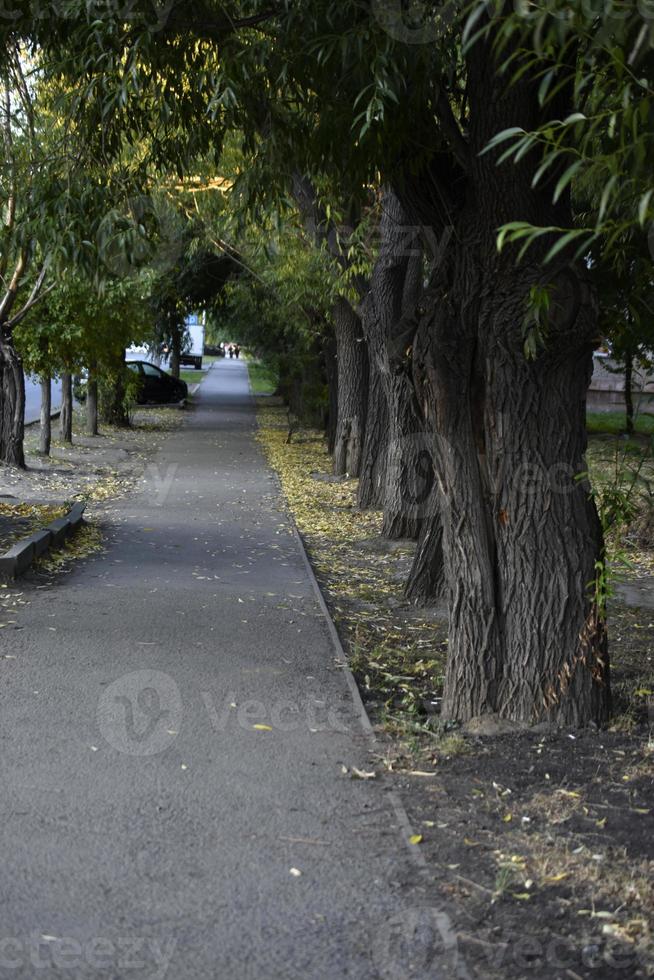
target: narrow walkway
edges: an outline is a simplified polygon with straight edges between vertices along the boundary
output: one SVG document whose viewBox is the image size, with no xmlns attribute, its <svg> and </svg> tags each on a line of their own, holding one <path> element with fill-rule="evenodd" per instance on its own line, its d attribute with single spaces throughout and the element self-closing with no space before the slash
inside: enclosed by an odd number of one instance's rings
<svg viewBox="0 0 654 980">
<path fill-rule="evenodd" d="M 2 803 L 0 841 L 3 857 L 0 915 L 0 976 L 257 980 L 404 977 L 403 968 L 383 964 L 398 935 L 389 933 L 388 921 L 426 902 L 382 780 L 353 780 L 341 768 L 370 769 L 370 745 L 335 657 L 303 561 L 278 502 L 275 480 L 253 437 L 255 419 L 243 363 L 227 361 L 210 370 L 184 428 L 169 438 L 149 473 L 144 491 L 124 503 L 124 520 L 106 551 L 49 589 L 25 588 L 31 603 L 20 615 L 21 630 L 0 630 L 1 661 Z"/>
</svg>

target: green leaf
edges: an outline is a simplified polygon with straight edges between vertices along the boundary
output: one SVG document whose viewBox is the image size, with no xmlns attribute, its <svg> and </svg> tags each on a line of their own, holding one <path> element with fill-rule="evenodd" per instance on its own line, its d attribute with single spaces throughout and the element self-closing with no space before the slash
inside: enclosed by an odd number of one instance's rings
<svg viewBox="0 0 654 980">
<path fill-rule="evenodd" d="M 559 179 L 556 186 L 553 197 L 553 202 L 556 203 L 565 189 L 570 183 L 575 175 L 583 165 L 583 161 L 579 160 L 569 166 Z"/>
<path fill-rule="evenodd" d="M 545 256 L 544 263 L 548 263 L 573 241 L 586 233 L 586 229 L 576 229 L 569 231 L 558 239 L 558 241 L 553 245 Z"/>
<path fill-rule="evenodd" d="M 495 135 L 488 143 L 481 152 L 479 156 L 483 155 L 503 142 L 519 134 L 523 135 L 527 135 L 525 130 L 520 127 L 511 127 Z"/>
<path fill-rule="evenodd" d="M 654 189 L 650 189 L 644 194 L 642 196 L 639 203 L 638 212 L 638 219 L 640 227 L 644 228 L 648 212 L 650 201 L 654 193 Z"/>
</svg>

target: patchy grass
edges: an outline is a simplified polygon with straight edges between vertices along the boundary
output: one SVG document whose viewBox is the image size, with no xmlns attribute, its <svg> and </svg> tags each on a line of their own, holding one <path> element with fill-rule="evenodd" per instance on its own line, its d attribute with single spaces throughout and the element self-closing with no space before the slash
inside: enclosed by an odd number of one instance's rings
<svg viewBox="0 0 654 980">
<path fill-rule="evenodd" d="M 587 432 L 595 434 L 603 433 L 620 435 L 626 432 L 626 412 L 587 412 Z M 654 416 L 647 414 L 638 414 L 634 421 L 635 433 L 654 435 Z"/>
<path fill-rule="evenodd" d="M 605 506 L 612 507 L 619 518 L 608 535 L 607 544 L 610 559 L 621 577 L 632 578 L 637 575 L 654 573 L 654 444 L 651 438 L 642 436 L 629 440 L 607 435 L 592 437 L 589 441 L 587 456 L 589 475 L 599 499 L 605 501 Z"/>
<path fill-rule="evenodd" d="M 196 370 L 182 370 L 180 373 L 180 380 L 186 382 L 189 386 L 202 383 L 206 375 L 206 371 Z"/>
<path fill-rule="evenodd" d="M 277 388 L 279 379 L 276 371 L 269 366 L 259 361 L 251 359 L 247 359 L 247 365 L 251 387 L 254 395 L 272 395 Z"/>
</svg>

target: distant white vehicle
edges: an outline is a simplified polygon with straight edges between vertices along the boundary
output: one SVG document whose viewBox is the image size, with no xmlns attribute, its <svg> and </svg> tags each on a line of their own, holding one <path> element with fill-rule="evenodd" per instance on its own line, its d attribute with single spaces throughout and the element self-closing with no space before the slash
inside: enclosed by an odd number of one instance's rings
<svg viewBox="0 0 654 980">
<path fill-rule="evenodd" d="M 151 363 L 157 363 L 157 361 L 154 354 L 147 345 L 139 345 L 133 344 L 125 350 L 125 361 L 147 361 Z"/>
<path fill-rule="evenodd" d="M 188 335 L 190 338 L 190 345 L 187 345 L 187 349 L 182 351 L 180 359 L 181 364 L 191 365 L 198 369 L 202 369 L 202 364 L 204 351 L 205 333 L 205 313 L 199 314 L 194 314 L 187 316 L 185 324 Z"/>
</svg>

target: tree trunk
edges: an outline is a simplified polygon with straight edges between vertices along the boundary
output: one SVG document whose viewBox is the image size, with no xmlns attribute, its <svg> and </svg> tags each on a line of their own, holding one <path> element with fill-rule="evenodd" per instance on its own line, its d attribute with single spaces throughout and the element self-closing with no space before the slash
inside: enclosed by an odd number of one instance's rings
<svg viewBox="0 0 654 980">
<path fill-rule="evenodd" d="M 40 431 L 39 454 L 43 456 L 49 456 L 51 447 L 52 429 L 51 417 L 52 413 L 51 376 L 46 376 L 41 378 L 40 383 L 41 395 L 40 418 Z"/>
<path fill-rule="evenodd" d="M 600 523 L 586 479 L 586 392 L 592 371 L 592 351 L 597 333 L 597 309 L 587 270 L 564 250 L 546 267 L 543 260 L 553 241 L 544 235 L 521 261 L 510 247 L 497 254 L 497 228 L 517 218 L 540 226 L 569 227 L 574 223 L 567 193 L 552 204 L 552 187 L 533 189 L 533 173 L 541 158 L 536 154 L 502 166 L 496 162 L 503 148 L 481 154 L 492 135 L 515 125 L 531 131 L 542 118 L 535 84 L 524 76 L 512 87 L 497 70 L 491 37 L 475 46 L 468 63 L 469 146 L 460 191 L 449 206 L 454 232 L 444 271 L 423 301 L 429 334 L 420 400 L 436 439 L 435 464 L 442 501 L 443 534 L 450 603 L 450 636 L 442 711 L 444 719 L 464 721 L 490 714 L 520 724 L 550 723 L 565 726 L 606 722 L 611 704 L 605 619 L 604 550 Z M 530 293 L 535 285 L 549 287 L 550 305 L 543 343 L 531 360 L 526 356 L 523 331 Z M 560 101 L 545 110 L 562 118 L 570 111 L 561 88 Z"/>
<path fill-rule="evenodd" d="M 99 387 L 99 406 L 101 419 L 104 423 L 121 428 L 128 428 L 130 423 L 128 408 L 126 402 L 127 393 L 123 366 L 121 364 L 112 375 L 103 380 Z"/>
<path fill-rule="evenodd" d="M 328 403 L 326 424 L 325 429 L 328 454 L 333 455 L 335 449 L 338 420 L 338 367 L 336 341 L 333 331 L 329 331 L 325 338 L 323 346 L 324 368 L 328 391 Z"/>
<path fill-rule="evenodd" d="M 72 443 L 73 398 L 72 389 L 72 375 L 69 373 L 63 373 L 61 377 L 62 393 L 62 401 L 60 417 L 60 433 L 62 441 L 68 444 Z"/>
<path fill-rule="evenodd" d="M 389 434 L 386 479 L 384 494 L 384 517 L 382 534 L 391 539 L 409 538 L 417 539 L 428 511 L 434 480 L 434 469 L 429 438 L 417 413 L 415 405 L 415 393 L 410 378 L 404 373 L 400 373 L 389 381 Z"/>
<path fill-rule="evenodd" d="M 89 368 L 87 384 L 86 411 L 87 434 L 91 436 L 98 436 L 98 383 L 95 365 Z"/>
<path fill-rule="evenodd" d="M 578 476 L 585 471 L 585 394 L 592 368 L 592 332 L 584 329 L 585 308 L 573 318 L 580 321 L 576 345 L 564 353 L 562 337 L 552 338 L 551 348 L 529 363 L 523 354 L 519 300 L 511 296 L 515 282 L 503 282 L 496 273 L 487 283 L 479 313 L 480 332 L 474 343 L 464 343 L 457 324 L 449 337 L 447 318 L 437 330 L 438 362 L 434 383 L 439 390 L 439 430 L 444 446 L 439 455 L 446 507 L 445 536 L 451 592 L 449 654 L 442 711 L 445 718 L 463 720 L 489 713 L 524 723 L 548 721 L 566 726 L 607 719 L 609 700 L 608 666 L 601 597 L 588 585 L 597 579 L 596 564 L 603 556 L 601 530 L 588 484 Z"/>
<path fill-rule="evenodd" d="M 0 459 L 3 463 L 25 469 L 24 444 L 25 395 L 25 380 L 21 359 L 14 346 L 12 338 L 5 334 L 0 342 L 1 392 L 2 397 L 0 421 Z"/>
<path fill-rule="evenodd" d="M 405 587 L 405 595 L 408 600 L 419 606 L 430 606 L 447 595 L 447 579 L 444 560 L 443 543 L 443 527 L 440 509 L 435 513 L 427 516 L 423 523 L 412 568 Z"/>
<path fill-rule="evenodd" d="M 347 474 L 351 477 L 359 477 L 366 426 L 366 414 L 368 406 L 368 360 L 366 344 L 363 336 L 360 319 L 346 299 L 340 296 L 334 308 L 333 315 L 337 347 L 338 367 L 338 417 L 334 456 L 334 474 L 339 475 Z"/>
<path fill-rule="evenodd" d="M 172 331 L 171 344 L 171 351 L 170 372 L 174 378 L 179 378 L 180 374 L 180 365 L 182 345 L 183 335 L 183 327 L 179 326 L 175 326 Z"/>
<path fill-rule="evenodd" d="M 634 416 L 633 393 L 633 354 L 631 350 L 628 350 L 625 357 L 625 397 L 626 419 L 626 428 L 628 436 L 632 436 L 634 432 Z"/>
<path fill-rule="evenodd" d="M 379 509 L 383 507 L 386 484 L 386 471 L 388 443 L 388 403 L 381 375 L 371 363 L 365 434 L 358 489 L 357 503 L 360 509 Z"/>
<path fill-rule="evenodd" d="M 410 225 L 399 199 L 391 189 L 386 188 L 383 198 L 380 253 L 372 275 L 370 292 L 362 305 L 362 318 L 373 370 L 379 374 L 387 405 L 385 446 L 384 483 L 379 495 L 384 511 L 383 535 L 392 538 L 416 538 L 420 530 L 433 479 L 427 440 L 412 378 L 413 339 L 418 326 L 415 307 L 422 288 L 422 251 L 417 238 L 418 229 Z"/>
</svg>

